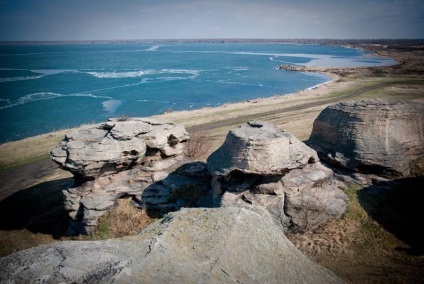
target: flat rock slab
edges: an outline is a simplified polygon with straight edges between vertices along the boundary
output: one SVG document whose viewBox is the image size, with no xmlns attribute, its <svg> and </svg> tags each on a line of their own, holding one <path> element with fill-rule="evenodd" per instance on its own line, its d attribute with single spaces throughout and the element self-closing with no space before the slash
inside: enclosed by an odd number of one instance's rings
<svg viewBox="0 0 424 284">
<path fill-rule="evenodd" d="M 67 241 L 45 245 L 12 254 L 0 259 L 0 275 L 1 283 L 146 283 L 345 283 L 330 271 L 312 262 L 294 247 L 264 209 L 256 208 L 229 207 L 210 209 L 185 209 L 168 215 L 163 219 L 146 228 L 140 235 L 117 240 L 87 242 Z"/>
</svg>

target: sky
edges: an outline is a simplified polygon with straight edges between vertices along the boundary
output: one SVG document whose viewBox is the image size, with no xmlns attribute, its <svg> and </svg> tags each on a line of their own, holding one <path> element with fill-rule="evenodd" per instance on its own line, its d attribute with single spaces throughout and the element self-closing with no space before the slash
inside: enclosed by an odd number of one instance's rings
<svg viewBox="0 0 424 284">
<path fill-rule="evenodd" d="M 424 0 L 249 0 L 0 0 L 0 40 L 78 40 L 147 39 L 216 38 L 294 38 L 371 39 L 424 38 Z"/>
</svg>

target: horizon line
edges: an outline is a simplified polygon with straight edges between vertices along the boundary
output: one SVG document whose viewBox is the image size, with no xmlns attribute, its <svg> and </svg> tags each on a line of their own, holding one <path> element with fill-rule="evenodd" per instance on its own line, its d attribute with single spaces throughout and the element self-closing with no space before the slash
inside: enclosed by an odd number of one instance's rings
<svg viewBox="0 0 424 284">
<path fill-rule="evenodd" d="M 347 39 L 331 38 L 159 38 L 155 39 L 150 39 L 84 39 L 78 40 L 74 39 L 70 40 L 0 40 L 0 44 L 25 43 L 98 43 L 128 43 L 141 42 L 150 43 L 173 42 L 199 42 L 222 43 L 226 43 L 249 42 L 253 43 L 258 42 L 283 43 L 298 42 L 334 42 L 357 43 L 367 43 L 398 42 L 424 42 L 424 38 L 370 38 L 366 39 L 354 38 Z"/>
</svg>

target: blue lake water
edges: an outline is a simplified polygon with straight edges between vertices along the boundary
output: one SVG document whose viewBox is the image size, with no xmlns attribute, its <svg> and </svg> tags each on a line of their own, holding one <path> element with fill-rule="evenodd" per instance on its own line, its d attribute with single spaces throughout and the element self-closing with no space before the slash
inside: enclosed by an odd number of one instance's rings
<svg viewBox="0 0 424 284">
<path fill-rule="evenodd" d="M 64 128 L 74 127 L 84 123 L 101 122 L 109 117 L 124 116 L 148 116 L 165 112 L 217 106 L 226 103 L 242 101 L 262 97 L 288 94 L 326 82 L 329 78 L 321 74 L 284 71 L 275 68 L 282 64 L 316 66 L 365 66 L 388 65 L 393 63 L 392 59 L 374 57 L 370 54 L 357 49 L 332 46 L 283 44 L 227 44 L 218 43 L 153 45 L 132 43 L 128 44 L 84 44 L 0 46 L 0 142 L 11 141 Z"/>
</svg>

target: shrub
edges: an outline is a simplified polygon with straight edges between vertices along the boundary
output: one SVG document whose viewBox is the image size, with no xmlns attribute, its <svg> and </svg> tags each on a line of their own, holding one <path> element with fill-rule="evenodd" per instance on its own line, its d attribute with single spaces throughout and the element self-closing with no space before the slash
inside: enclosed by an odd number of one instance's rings
<svg viewBox="0 0 424 284">
<path fill-rule="evenodd" d="M 92 236 L 93 239 L 101 239 L 116 238 L 136 234 L 146 227 L 151 223 L 151 219 L 144 210 L 141 210 L 131 204 L 132 198 L 127 198 L 123 199 L 118 199 L 118 206 L 109 212 L 104 216 L 100 218 L 98 225 L 95 231 Z"/>
<path fill-rule="evenodd" d="M 206 134 L 205 132 L 197 132 L 189 136 L 191 137 L 187 142 L 185 146 L 185 155 L 190 158 L 197 159 L 207 154 L 208 151 L 210 147 L 209 139 Z"/>
</svg>

